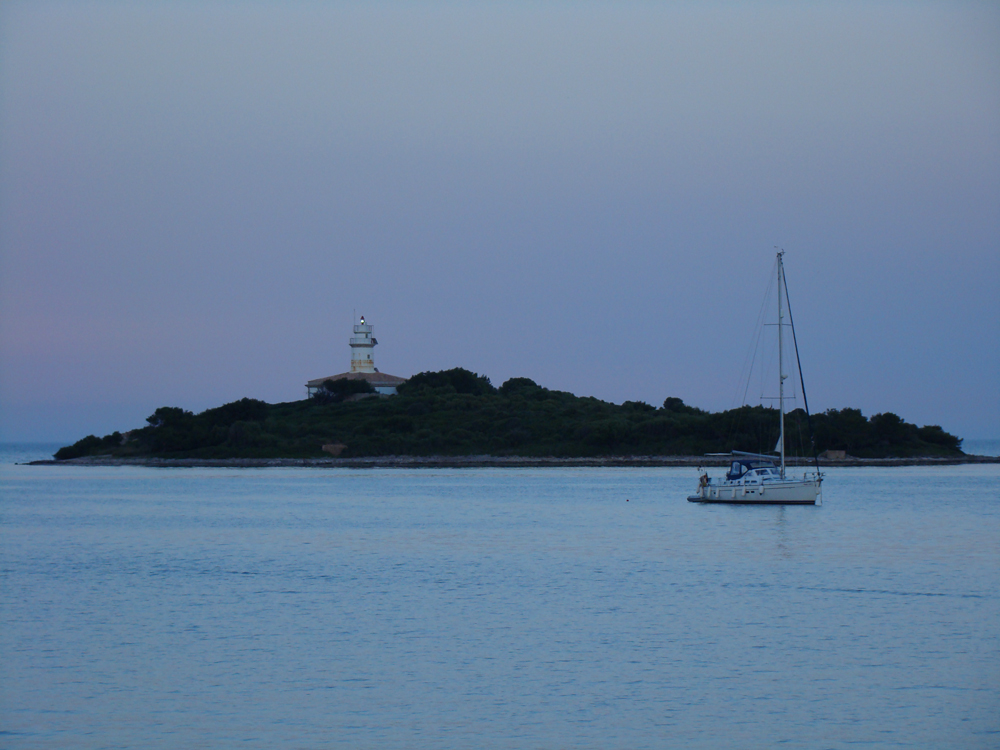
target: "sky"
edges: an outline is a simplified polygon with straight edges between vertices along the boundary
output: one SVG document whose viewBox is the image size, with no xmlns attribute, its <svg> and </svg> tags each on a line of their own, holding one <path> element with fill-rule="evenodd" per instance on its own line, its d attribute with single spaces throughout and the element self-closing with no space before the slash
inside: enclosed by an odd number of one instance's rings
<svg viewBox="0 0 1000 750">
<path fill-rule="evenodd" d="M 303 399 L 307 380 L 349 370 L 352 318 L 363 314 L 375 328 L 378 369 L 400 376 L 461 366 L 501 382 L 519 375 L 551 388 L 611 401 L 640 400 L 657 405 L 670 395 L 711 411 L 739 405 L 739 380 L 778 246 L 782 247 L 810 408 L 888 412 L 969 438 L 1000 437 L 1000 4 L 984 2 L 578 2 L 14 2 L 0 4 L 0 440 L 63 441 L 137 427 L 160 405 L 200 411 L 246 396 L 277 402 Z"/>
</svg>

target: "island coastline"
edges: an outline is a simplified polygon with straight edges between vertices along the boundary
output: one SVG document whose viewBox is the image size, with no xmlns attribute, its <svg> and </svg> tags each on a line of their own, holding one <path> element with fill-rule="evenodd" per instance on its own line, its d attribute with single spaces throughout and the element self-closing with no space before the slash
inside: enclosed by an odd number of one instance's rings
<svg viewBox="0 0 1000 750">
<path fill-rule="evenodd" d="M 37 466 L 89 466 L 93 467 L 134 466 L 169 468 L 346 468 L 356 469 L 393 468 L 600 468 L 721 467 L 730 464 L 727 456 L 616 456 L 594 457 L 541 457 L 476 455 L 472 456 L 394 456 L 329 458 L 178 458 L 91 456 L 62 460 L 35 460 L 24 465 Z M 945 466 L 1000 463 L 1000 457 L 966 455 L 957 457 L 857 458 L 848 456 L 842 459 L 818 459 L 820 468 L 847 467 Z M 794 458 L 787 461 L 789 468 L 807 468 L 816 466 L 812 459 Z"/>
<path fill-rule="evenodd" d="M 395 395 L 323 389 L 306 400 L 276 404 L 245 398 L 195 414 L 178 407 L 160 407 L 146 419 L 147 426 L 100 437 L 91 434 L 55 452 L 56 461 L 100 465 L 211 466 L 464 467 L 711 466 L 728 464 L 730 450 L 762 452 L 783 438 L 789 466 L 812 466 L 816 454 L 825 465 L 935 465 L 978 462 L 961 451 L 962 440 L 937 425 L 917 426 L 888 411 L 866 417 L 857 409 L 831 409 L 813 416 L 798 408 L 781 417 L 778 409 L 746 405 L 715 414 L 686 404 L 678 397 L 667 397 L 660 408 L 637 400 L 616 404 L 548 389 L 527 378 L 512 378 L 495 388 L 487 377 L 458 367 L 448 371 L 418 373 L 399 386 Z"/>
</svg>

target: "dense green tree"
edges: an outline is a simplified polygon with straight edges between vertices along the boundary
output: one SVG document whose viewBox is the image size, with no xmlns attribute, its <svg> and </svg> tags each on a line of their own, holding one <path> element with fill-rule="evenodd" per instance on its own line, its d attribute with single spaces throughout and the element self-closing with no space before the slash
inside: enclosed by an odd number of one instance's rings
<svg viewBox="0 0 1000 750">
<path fill-rule="evenodd" d="M 58 460 L 66 460 L 91 455 L 93 451 L 105 447 L 104 443 L 101 439 L 94 435 L 88 435 L 70 446 L 66 446 L 59 449 L 53 456 Z"/>
<path fill-rule="evenodd" d="M 331 379 L 324 381 L 322 390 L 312 396 L 317 403 L 339 403 L 354 395 L 361 394 L 373 394 L 377 391 L 367 380 L 342 378 L 337 380 Z"/>
<path fill-rule="evenodd" d="M 400 386 L 398 390 L 411 393 L 423 389 L 431 389 L 452 390 L 456 393 L 462 394 L 483 395 L 497 392 L 487 376 L 474 373 L 463 368 L 454 368 L 446 371 L 419 373 Z"/>
<path fill-rule="evenodd" d="M 505 396 L 510 396 L 519 392 L 524 392 L 535 393 L 540 387 L 533 380 L 523 377 L 516 377 L 509 379 L 502 384 L 498 392 Z"/>
<path fill-rule="evenodd" d="M 213 426 L 217 425 L 228 426 L 238 421 L 251 422 L 260 422 L 266 419 L 269 407 L 267 403 L 258 399 L 245 398 L 205 411 L 199 416 Z"/>
<path fill-rule="evenodd" d="M 703 413 L 702 410 L 686 405 L 683 400 L 677 397 L 667 397 L 664 401 L 662 406 L 663 410 L 680 414 L 680 413 L 691 414 Z"/>
<path fill-rule="evenodd" d="M 184 410 L 178 407 L 160 407 L 149 417 L 145 420 L 153 427 L 170 426 L 177 426 L 185 423 L 193 416 L 192 412 Z"/>
<path fill-rule="evenodd" d="M 959 438 L 944 431 L 941 426 L 935 425 L 928 425 L 917 429 L 918 437 L 921 441 L 932 444 L 941 446 L 951 451 L 959 450 L 962 442 Z"/>
</svg>

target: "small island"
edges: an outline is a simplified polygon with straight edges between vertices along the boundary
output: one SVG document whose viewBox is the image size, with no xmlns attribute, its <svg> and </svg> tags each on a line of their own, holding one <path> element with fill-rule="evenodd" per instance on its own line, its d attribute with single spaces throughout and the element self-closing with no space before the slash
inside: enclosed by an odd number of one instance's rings
<svg viewBox="0 0 1000 750">
<path fill-rule="evenodd" d="M 457 367 L 446 371 L 419 373 L 398 387 L 396 395 L 379 394 L 365 379 L 331 379 L 305 400 L 273 404 L 246 398 L 195 414 L 177 407 L 161 407 L 148 417 L 146 426 L 126 432 L 88 436 L 54 454 L 57 461 L 114 459 L 124 463 L 153 459 L 247 460 L 256 459 L 325 459 L 336 462 L 387 457 L 416 459 L 433 457 L 458 459 L 476 457 L 517 464 L 514 459 L 549 459 L 557 464 L 570 459 L 624 459 L 628 457 L 694 457 L 737 450 L 770 453 L 778 438 L 778 410 L 750 405 L 714 414 L 686 404 L 679 398 L 668 396 L 660 407 L 637 401 L 616 404 L 546 388 L 527 378 L 512 378 L 496 388 L 486 376 Z M 889 412 L 865 417 L 860 410 L 844 407 L 808 417 L 800 408 L 786 416 L 786 449 L 793 462 L 804 463 L 819 454 L 826 464 L 874 459 L 912 459 L 967 460 L 959 438 L 934 425 L 918 427 Z"/>
</svg>

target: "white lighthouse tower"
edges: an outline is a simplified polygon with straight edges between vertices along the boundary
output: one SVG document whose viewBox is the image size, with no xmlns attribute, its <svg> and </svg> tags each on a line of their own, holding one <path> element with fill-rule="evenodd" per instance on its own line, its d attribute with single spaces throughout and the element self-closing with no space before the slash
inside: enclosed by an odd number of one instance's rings
<svg viewBox="0 0 1000 750">
<path fill-rule="evenodd" d="M 373 350 L 377 342 L 373 334 L 373 326 L 365 323 L 365 317 L 361 316 L 360 323 L 353 326 L 354 336 L 350 338 L 351 356 L 351 373 L 372 373 L 376 372 L 373 357 Z"/>
<path fill-rule="evenodd" d="M 407 378 L 381 373 L 376 370 L 373 355 L 374 346 L 378 343 L 373 334 L 373 326 L 367 323 L 362 315 L 359 324 L 353 325 L 353 335 L 349 340 L 351 351 L 351 371 L 308 381 L 306 386 L 309 397 L 315 396 L 326 390 L 328 381 L 351 380 L 363 380 L 368 382 L 379 395 L 395 395 L 398 386 L 406 382 Z M 364 397 L 365 394 L 358 394 L 355 398 Z"/>
</svg>

